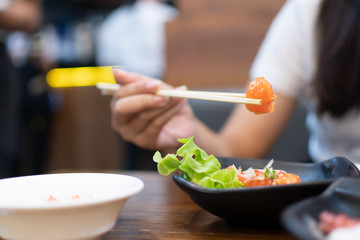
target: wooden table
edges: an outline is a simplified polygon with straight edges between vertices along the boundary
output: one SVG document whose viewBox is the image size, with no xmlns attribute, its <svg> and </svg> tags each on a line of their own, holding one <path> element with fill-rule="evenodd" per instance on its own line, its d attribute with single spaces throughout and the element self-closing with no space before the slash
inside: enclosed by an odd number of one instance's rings
<svg viewBox="0 0 360 240">
<path fill-rule="evenodd" d="M 115 227 L 102 238 L 103 240 L 116 239 L 170 239 L 174 240 L 183 239 L 214 239 L 218 240 L 227 239 L 261 240 L 284 239 L 296 239 L 280 227 L 270 228 L 252 228 L 230 225 L 225 221 L 207 212 L 194 203 L 181 189 L 177 187 L 170 177 L 164 177 L 155 172 L 126 171 L 120 173 L 137 177 L 141 179 L 145 185 L 142 191 L 128 200 L 120 214 Z"/>
</svg>

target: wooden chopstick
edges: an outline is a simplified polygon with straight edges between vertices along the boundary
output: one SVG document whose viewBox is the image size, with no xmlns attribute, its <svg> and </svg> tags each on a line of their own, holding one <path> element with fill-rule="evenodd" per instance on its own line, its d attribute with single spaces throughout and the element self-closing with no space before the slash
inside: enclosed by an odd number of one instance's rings
<svg viewBox="0 0 360 240">
<path fill-rule="evenodd" d="M 203 91 L 181 90 L 160 89 L 156 93 L 157 95 L 173 97 L 185 98 L 192 99 L 202 100 L 213 101 L 222 102 L 235 103 L 246 104 L 261 105 L 263 100 L 259 99 L 254 99 L 243 97 L 236 96 L 236 94 L 234 93 L 230 93 L 223 95 L 219 92 Z"/>
<path fill-rule="evenodd" d="M 203 91 L 187 90 L 190 92 L 196 94 L 203 94 L 210 95 L 208 94 L 216 95 L 232 97 L 245 98 L 246 98 L 246 94 L 245 93 L 241 93 L 225 92 L 221 92 L 207 91 Z M 175 91 L 177 91 L 176 89 Z"/>
<path fill-rule="evenodd" d="M 118 84 L 106 83 L 102 82 L 98 82 L 96 85 L 96 87 L 100 90 L 102 95 L 113 95 L 120 87 L 120 85 Z"/>
<path fill-rule="evenodd" d="M 222 102 L 235 103 L 243 104 L 262 105 L 262 99 L 258 99 L 246 98 L 246 95 L 242 93 L 217 92 L 207 91 L 180 90 L 168 89 L 159 89 L 156 93 L 157 95 L 164 96 L 184 98 L 202 100 Z M 116 84 L 106 83 L 96 83 L 96 87 L 101 90 L 101 95 L 112 95 L 119 89 L 120 85 Z"/>
</svg>

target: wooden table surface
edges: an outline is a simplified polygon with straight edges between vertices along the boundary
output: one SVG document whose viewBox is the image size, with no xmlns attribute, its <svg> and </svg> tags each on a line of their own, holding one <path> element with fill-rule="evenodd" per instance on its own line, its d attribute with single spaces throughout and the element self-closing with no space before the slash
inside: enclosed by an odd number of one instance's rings
<svg viewBox="0 0 360 240">
<path fill-rule="evenodd" d="M 103 240 L 116 239 L 170 239 L 174 240 L 183 239 L 217 239 L 215 240 L 230 239 L 259 240 L 263 239 L 270 240 L 274 239 L 295 240 L 296 238 L 292 236 L 280 227 L 265 228 L 245 227 L 230 225 L 225 221 L 205 211 L 195 204 L 172 180 L 170 176 L 166 177 L 160 175 L 156 172 L 132 171 L 120 172 L 120 173 L 137 177 L 141 179 L 145 185 L 142 191 L 128 200 L 120 214 L 115 227 L 102 238 Z"/>
</svg>

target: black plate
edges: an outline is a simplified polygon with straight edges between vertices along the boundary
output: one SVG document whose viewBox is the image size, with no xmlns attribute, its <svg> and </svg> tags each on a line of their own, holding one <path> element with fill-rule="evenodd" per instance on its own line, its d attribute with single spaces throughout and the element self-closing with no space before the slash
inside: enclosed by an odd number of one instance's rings
<svg viewBox="0 0 360 240">
<path fill-rule="evenodd" d="M 281 219 L 285 228 L 294 235 L 300 239 L 307 240 L 323 240 L 324 236 L 317 230 L 317 226 L 319 219 L 319 214 L 324 211 L 327 210 L 337 214 L 344 213 L 351 217 L 359 218 L 360 214 L 360 179 L 340 178 L 328 187 L 321 195 L 307 199 L 291 205 L 286 208 L 282 214 Z"/>
<path fill-rule="evenodd" d="M 303 183 L 295 184 L 249 188 L 227 189 L 211 189 L 202 187 L 185 179 L 180 174 L 174 174 L 173 179 L 176 184 L 191 197 L 194 202 L 207 211 L 217 216 L 233 222 L 245 222 L 249 223 L 254 221 L 258 222 L 262 221 L 271 223 L 279 220 L 280 213 L 286 206 L 303 199 L 320 194 L 336 179 L 344 176 L 355 178 L 360 178 L 360 173 L 357 167 L 347 159 L 341 157 L 337 157 L 320 163 L 299 163 L 278 161 L 274 161 L 273 165 L 274 169 L 280 169 L 288 172 L 297 174 L 301 179 Z M 233 164 L 237 167 L 241 166 L 245 170 L 251 167 L 261 169 L 265 167 L 269 160 L 261 159 L 246 159 L 224 158 L 218 158 L 223 168 Z"/>
</svg>

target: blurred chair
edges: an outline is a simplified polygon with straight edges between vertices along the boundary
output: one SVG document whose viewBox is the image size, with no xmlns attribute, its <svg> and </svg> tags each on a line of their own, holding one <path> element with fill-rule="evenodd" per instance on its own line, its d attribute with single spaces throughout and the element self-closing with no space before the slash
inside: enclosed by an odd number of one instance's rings
<svg viewBox="0 0 360 240">
<path fill-rule="evenodd" d="M 166 81 L 176 86 L 185 84 L 190 88 L 240 88 L 248 79 L 248 75 L 251 64 L 270 24 L 273 19 L 285 0 L 274 0 L 270 1 L 266 0 L 228 0 L 224 1 L 220 0 L 198 0 L 194 1 L 182 0 L 178 0 L 177 5 L 180 15 L 175 19 L 167 23 L 166 30 L 166 36 L 167 42 L 166 51 L 167 65 L 165 77 Z"/>
</svg>

